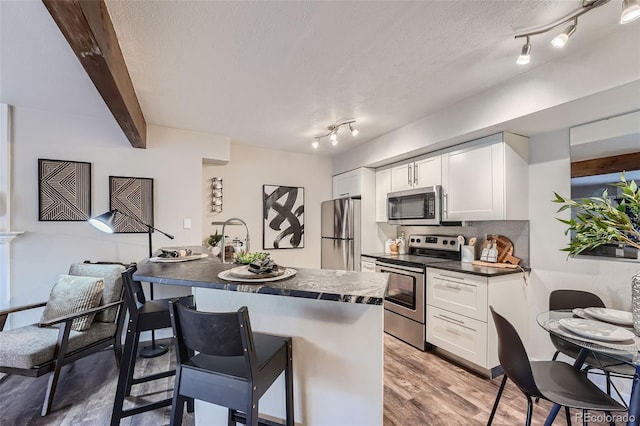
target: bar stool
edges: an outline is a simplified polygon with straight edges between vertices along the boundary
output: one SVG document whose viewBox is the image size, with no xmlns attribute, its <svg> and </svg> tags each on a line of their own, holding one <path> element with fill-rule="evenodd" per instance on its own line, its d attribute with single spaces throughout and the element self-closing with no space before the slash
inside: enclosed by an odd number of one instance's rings
<svg viewBox="0 0 640 426">
<path fill-rule="evenodd" d="M 172 399 L 170 398 L 124 410 L 123 406 L 125 397 L 130 395 L 132 386 L 136 384 L 143 383 L 168 377 L 175 375 L 175 370 L 169 370 L 145 376 L 134 378 L 135 366 L 141 332 L 171 327 L 171 319 L 169 311 L 169 303 L 171 299 L 188 306 L 193 306 L 193 296 L 187 296 L 179 298 L 146 300 L 141 283 L 133 279 L 133 275 L 137 269 L 134 263 L 122 273 L 122 278 L 125 295 L 124 299 L 129 317 L 127 325 L 125 342 L 111 420 L 111 426 L 118 425 L 122 418 L 171 405 Z M 193 399 L 189 399 L 188 411 L 193 412 Z"/>
<path fill-rule="evenodd" d="M 175 338 L 177 365 L 170 425 L 181 425 L 184 403 L 190 398 L 198 399 L 229 408 L 227 425 L 234 426 L 239 422 L 252 426 L 281 424 L 258 418 L 258 401 L 284 370 L 285 377 L 286 426 L 294 426 L 292 360 L 292 337 L 283 337 L 252 332 L 247 307 L 242 307 L 237 312 L 219 313 L 198 312 L 172 300 L 170 304 L 171 318 Z"/>
</svg>

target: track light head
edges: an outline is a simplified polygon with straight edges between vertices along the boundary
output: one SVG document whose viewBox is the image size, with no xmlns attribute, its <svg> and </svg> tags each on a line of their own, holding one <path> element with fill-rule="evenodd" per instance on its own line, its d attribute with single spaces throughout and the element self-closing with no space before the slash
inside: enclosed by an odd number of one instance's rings
<svg viewBox="0 0 640 426">
<path fill-rule="evenodd" d="M 526 42 L 521 51 L 521 53 L 516 62 L 519 65 L 525 65 L 530 63 L 531 44 L 529 40 L 529 39 L 528 35 L 527 38 Z"/>
<path fill-rule="evenodd" d="M 577 18 L 573 24 L 569 25 L 563 32 L 554 37 L 551 42 L 552 46 L 559 49 L 564 47 L 568 41 L 571 36 L 575 33 L 577 26 Z"/>
<path fill-rule="evenodd" d="M 319 143 L 318 139 L 317 139 L 312 142 L 312 148 L 314 149 L 318 149 L 319 145 Z"/>
<path fill-rule="evenodd" d="M 620 21 L 621 24 L 625 24 L 630 23 L 640 18 L 640 0 L 623 0 L 622 11 Z"/>
<path fill-rule="evenodd" d="M 336 138 L 331 140 L 333 141 L 331 142 L 332 146 L 336 146 L 338 143 L 337 136 Z"/>
<path fill-rule="evenodd" d="M 330 139 L 335 142 L 336 140 L 337 142 L 337 129 L 335 129 L 331 132 L 330 137 Z"/>
<path fill-rule="evenodd" d="M 349 124 L 349 128 L 353 137 L 357 136 L 359 133 L 359 131 L 351 125 L 353 124 L 351 123 Z"/>
</svg>

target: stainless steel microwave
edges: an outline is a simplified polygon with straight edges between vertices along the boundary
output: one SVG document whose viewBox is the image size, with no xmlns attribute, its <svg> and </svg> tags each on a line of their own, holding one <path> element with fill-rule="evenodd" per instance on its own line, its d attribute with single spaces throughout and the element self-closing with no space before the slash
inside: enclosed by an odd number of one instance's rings
<svg viewBox="0 0 640 426">
<path fill-rule="evenodd" d="M 441 186 L 434 186 L 402 191 L 388 193 L 387 198 L 387 205 L 388 223 L 394 225 L 440 225 L 442 212 L 442 193 Z"/>
</svg>

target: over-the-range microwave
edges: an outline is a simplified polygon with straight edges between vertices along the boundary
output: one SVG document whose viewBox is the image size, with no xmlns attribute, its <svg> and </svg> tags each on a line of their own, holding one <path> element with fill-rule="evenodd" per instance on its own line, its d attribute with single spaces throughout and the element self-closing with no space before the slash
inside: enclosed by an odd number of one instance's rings
<svg viewBox="0 0 640 426">
<path fill-rule="evenodd" d="M 442 216 L 442 190 L 440 185 L 409 190 L 387 193 L 387 205 L 388 223 L 394 225 L 440 225 Z"/>
</svg>

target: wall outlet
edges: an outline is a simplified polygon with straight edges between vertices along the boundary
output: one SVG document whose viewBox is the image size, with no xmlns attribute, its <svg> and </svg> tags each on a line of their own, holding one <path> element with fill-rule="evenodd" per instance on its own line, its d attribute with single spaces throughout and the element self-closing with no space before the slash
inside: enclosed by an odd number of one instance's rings
<svg viewBox="0 0 640 426">
<path fill-rule="evenodd" d="M 187 218 L 183 219 L 183 229 L 191 229 L 191 219 Z"/>
</svg>

